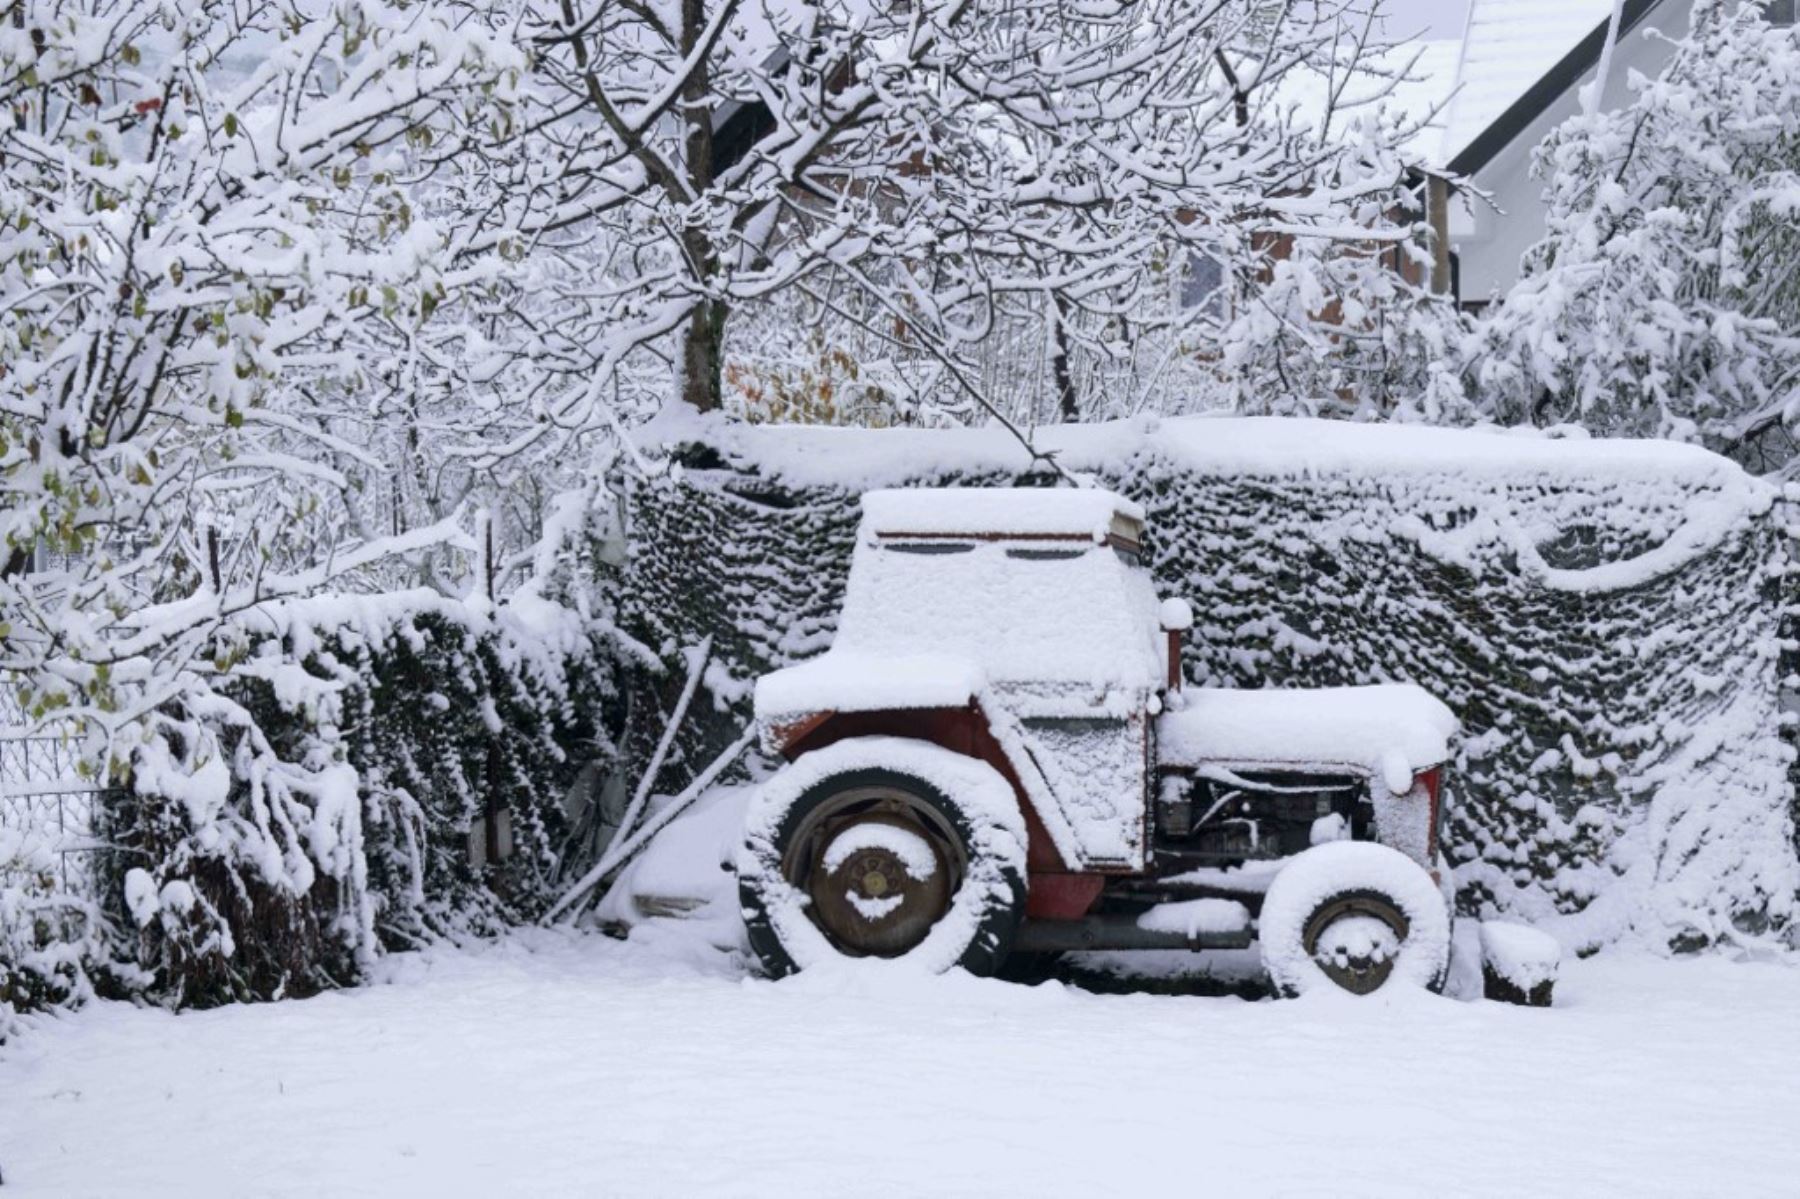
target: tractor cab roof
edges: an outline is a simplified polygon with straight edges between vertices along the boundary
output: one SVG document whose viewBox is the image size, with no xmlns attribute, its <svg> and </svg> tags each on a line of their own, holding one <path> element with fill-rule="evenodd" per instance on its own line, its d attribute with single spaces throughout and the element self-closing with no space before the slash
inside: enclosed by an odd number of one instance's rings
<svg viewBox="0 0 1800 1199">
<path fill-rule="evenodd" d="M 756 686 L 758 717 L 773 721 L 808 712 L 961 706 L 991 688 L 1045 687 L 1091 695 L 1144 696 L 1162 686 L 1166 670 L 1156 597 L 1148 573 L 1136 563 L 1144 513 L 1136 505 L 1108 491 L 1088 490 L 946 488 L 869 492 L 863 499 L 864 515 L 833 645 L 825 655 L 763 677 Z"/>
<path fill-rule="evenodd" d="M 1110 491 L 1095 489 L 1008 488 L 954 488 L 877 489 L 862 496 L 862 531 L 866 538 L 894 541 L 923 540 L 1030 540 L 1107 542 L 1136 552 L 1142 540 L 1144 513 L 1142 507 Z"/>
</svg>

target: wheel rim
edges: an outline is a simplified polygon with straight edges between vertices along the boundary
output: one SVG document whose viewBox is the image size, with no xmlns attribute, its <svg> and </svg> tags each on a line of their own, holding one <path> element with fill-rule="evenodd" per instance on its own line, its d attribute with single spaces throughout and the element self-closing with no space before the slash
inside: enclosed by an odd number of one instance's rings
<svg viewBox="0 0 1800 1199">
<path fill-rule="evenodd" d="M 1386 896 L 1373 892 L 1360 892 L 1334 897 L 1321 904 L 1307 921 L 1302 941 L 1306 953 L 1336 985 L 1354 994 L 1368 994 L 1378 989 L 1390 978 L 1410 928 L 1405 916 Z"/>
<path fill-rule="evenodd" d="M 847 791 L 822 804 L 793 839 L 781 865 L 786 879 L 809 897 L 808 916 L 838 951 L 850 956 L 898 957 L 919 945 L 948 910 L 966 867 L 959 841 L 935 811 L 919 797 L 892 788 L 870 787 Z"/>
</svg>

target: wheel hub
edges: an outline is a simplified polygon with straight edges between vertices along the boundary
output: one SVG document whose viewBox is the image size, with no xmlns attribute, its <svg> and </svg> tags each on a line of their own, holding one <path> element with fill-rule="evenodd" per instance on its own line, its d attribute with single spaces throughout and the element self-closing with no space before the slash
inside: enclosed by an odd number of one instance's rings
<svg viewBox="0 0 1800 1199">
<path fill-rule="evenodd" d="M 1373 894 L 1358 894 L 1338 897 L 1321 905 L 1308 921 L 1303 936 L 1304 949 L 1329 979 L 1353 994 L 1368 994 L 1378 989 L 1390 978 L 1409 929 L 1405 916 L 1385 897 Z"/>
<path fill-rule="evenodd" d="M 950 908 L 953 872 L 944 851 L 916 824 L 902 815 L 878 812 L 861 815 L 837 826 L 821 839 L 811 865 L 808 889 L 813 919 L 840 950 L 856 956 L 896 957 L 917 946 Z"/>
</svg>

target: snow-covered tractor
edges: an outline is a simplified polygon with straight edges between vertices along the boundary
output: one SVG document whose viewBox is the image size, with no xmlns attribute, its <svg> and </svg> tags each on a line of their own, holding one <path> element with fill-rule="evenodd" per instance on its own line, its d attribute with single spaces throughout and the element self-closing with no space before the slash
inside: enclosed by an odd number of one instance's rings
<svg viewBox="0 0 1800 1199">
<path fill-rule="evenodd" d="M 867 493 L 836 639 L 825 654 L 759 679 L 754 703 L 764 747 L 789 761 L 752 799 L 736 867 L 751 944 L 767 971 L 779 976 L 837 958 L 901 958 L 929 968 L 995 973 L 1010 955 L 1134 949 L 1259 950 L 1272 985 L 1288 995 L 1331 983 L 1362 994 L 1398 977 L 1435 988 L 1447 970 L 1451 916 L 1438 844 L 1444 816 L 1443 768 L 1458 722 L 1441 702 L 1410 684 L 1298 691 L 1183 688 L 1178 650 L 1193 615 L 1183 600 L 1158 601 L 1141 558 L 1143 511 L 1103 489 L 892 489 Z"/>
</svg>

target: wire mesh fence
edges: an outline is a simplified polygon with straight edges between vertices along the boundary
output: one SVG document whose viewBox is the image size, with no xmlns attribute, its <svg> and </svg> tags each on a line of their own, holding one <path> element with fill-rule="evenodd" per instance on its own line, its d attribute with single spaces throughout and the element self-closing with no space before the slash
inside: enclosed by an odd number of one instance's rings
<svg viewBox="0 0 1800 1199">
<path fill-rule="evenodd" d="M 10 687 L 0 685 L 0 832 L 22 833 L 49 846 L 57 856 L 61 885 L 68 891 L 91 896 L 96 893 L 95 854 L 103 848 L 96 835 L 96 818 L 103 789 L 91 779 L 83 778 L 77 769 L 78 753 L 69 730 L 30 722 L 19 707 Z"/>
</svg>

